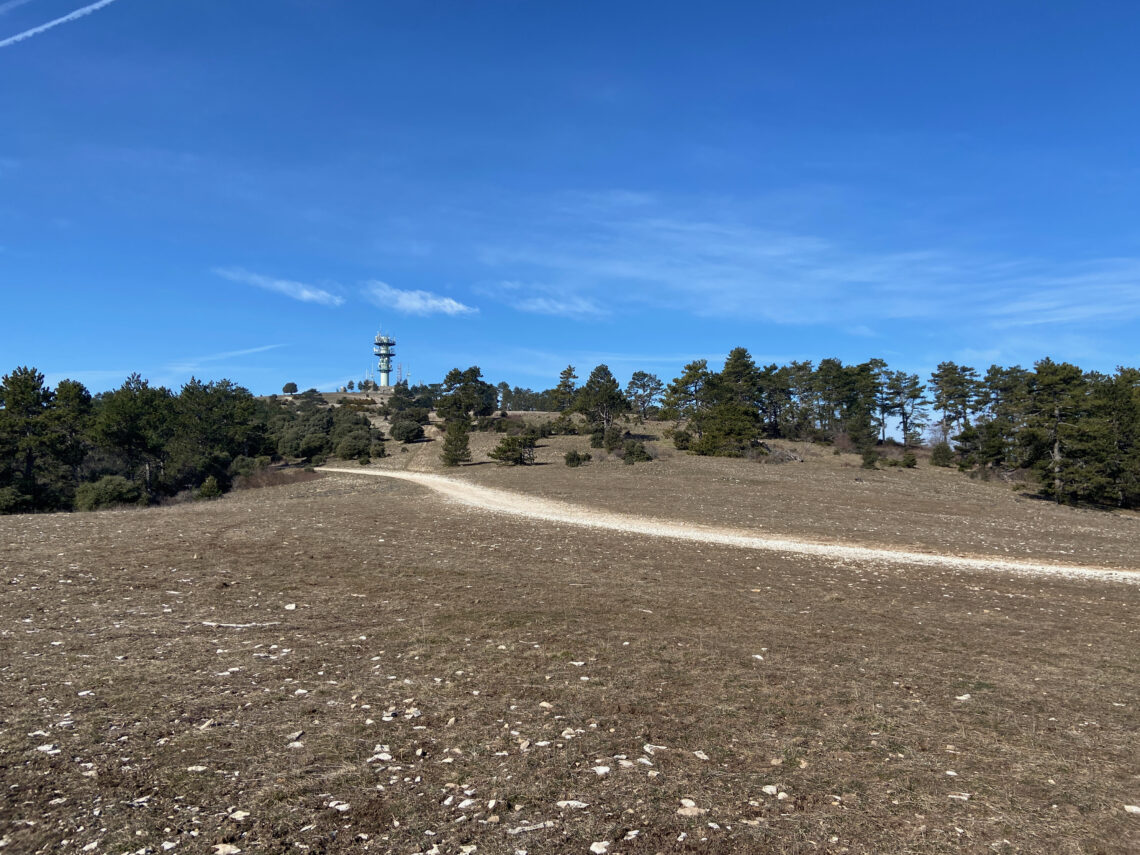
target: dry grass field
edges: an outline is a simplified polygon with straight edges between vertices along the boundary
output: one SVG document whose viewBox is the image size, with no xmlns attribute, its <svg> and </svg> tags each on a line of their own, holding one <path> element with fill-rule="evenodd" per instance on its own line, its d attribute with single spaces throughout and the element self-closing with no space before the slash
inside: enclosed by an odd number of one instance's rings
<svg viewBox="0 0 1140 855">
<path fill-rule="evenodd" d="M 1139 752 L 1140 585 L 810 558 L 530 521 L 449 503 L 414 483 L 331 474 L 205 502 L 144 510 L 0 518 L 0 771 L 0 852 L 730 853 L 1128 853 L 1140 850 Z M 465 466 L 451 474 L 474 483 L 640 515 L 835 542 L 1137 569 L 1138 517 L 1057 507 L 943 469 L 862 471 L 854 458 L 808 448 L 802 465 L 697 459 L 659 448 L 661 460 L 632 467 L 607 459 L 569 470 L 560 457 L 584 438 L 547 440 L 535 467 Z M 437 472 L 436 441 L 373 465 Z M 479 462 L 495 438 L 477 434 L 472 443 Z"/>
</svg>

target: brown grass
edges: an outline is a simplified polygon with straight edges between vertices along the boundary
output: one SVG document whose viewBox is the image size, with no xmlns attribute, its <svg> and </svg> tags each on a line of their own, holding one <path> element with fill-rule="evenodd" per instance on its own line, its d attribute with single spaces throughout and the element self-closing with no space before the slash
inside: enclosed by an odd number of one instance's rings
<svg viewBox="0 0 1140 855">
<path fill-rule="evenodd" d="M 6 798 L 0 806 L 0 837 L 11 852 L 99 851 L 210 852 L 223 841 L 249 852 L 461 852 L 587 852 L 592 842 L 610 841 L 609 852 L 1133 852 L 1140 843 L 1140 819 L 1122 808 L 1140 802 L 1136 732 L 1140 661 L 1136 654 L 1137 586 L 817 561 L 526 522 L 444 504 L 411 483 L 328 477 L 169 508 L 0 519 L 0 759 Z M 514 470 L 472 465 L 459 474 L 484 483 L 659 516 L 936 549 L 946 542 L 973 552 L 1025 543 L 1025 555 L 1126 566 L 1136 518 L 1054 508 L 941 470 L 870 472 L 809 448 L 806 463 L 772 466 L 678 456 L 632 467 L 613 462 Z M 379 463 L 432 468 L 438 442 Z M 550 463 L 586 440 L 553 440 L 539 455 Z M 682 798 L 707 814 L 679 816 Z"/>
</svg>

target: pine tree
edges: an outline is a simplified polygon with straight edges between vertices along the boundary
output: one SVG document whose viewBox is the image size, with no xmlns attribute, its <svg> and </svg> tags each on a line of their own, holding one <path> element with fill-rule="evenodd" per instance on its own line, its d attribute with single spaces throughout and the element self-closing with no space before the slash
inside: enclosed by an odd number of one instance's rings
<svg viewBox="0 0 1140 855">
<path fill-rule="evenodd" d="M 441 456 L 444 465 L 450 467 L 458 466 L 462 463 L 469 462 L 472 458 L 469 446 L 469 424 L 466 419 L 455 419 L 447 423 Z"/>
<path fill-rule="evenodd" d="M 561 412 L 568 410 L 573 406 L 576 394 L 575 382 L 578 378 L 573 365 L 569 365 L 560 373 L 558 385 L 552 390 L 554 410 Z"/>
<path fill-rule="evenodd" d="M 659 400 L 664 388 L 662 381 L 655 375 L 642 371 L 635 371 L 631 377 L 625 391 L 625 395 L 631 405 L 638 420 L 643 421 L 647 419 Z"/>
<path fill-rule="evenodd" d="M 630 404 L 622 394 L 620 387 L 607 366 L 603 364 L 594 368 L 586 382 L 578 392 L 574 399 L 573 410 L 582 413 L 590 424 L 600 425 L 603 430 L 608 429 L 613 423 L 615 419 L 629 410 Z"/>
</svg>

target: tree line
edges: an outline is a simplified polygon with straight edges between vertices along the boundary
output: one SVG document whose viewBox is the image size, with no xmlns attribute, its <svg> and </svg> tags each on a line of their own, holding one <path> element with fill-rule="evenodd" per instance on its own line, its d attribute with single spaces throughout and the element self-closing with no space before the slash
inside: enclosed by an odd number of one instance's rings
<svg viewBox="0 0 1140 855">
<path fill-rule="evenodd" d="M 383 435 L 353 406 L 329 409 L 313 389 L 289 405 L 275 399 L 260 399 L 228 380 L 205 382 L 193 378 L 177 393 L 132 374 L 118 389 L 93 395 L 79 382 L 63 379 L 54 390 L 45 385 L 41 372 L 22 366 L 3 376 L 0 386 L 0 513 L 84 509 L 127 503 L 149 504 L 183 493 L 205 496 L 220 495 L 237 480 L 269 465 L 274 457 L 312 459 L 330 456 L 358 459 L 384 455 Z"/>
<path fill-rule="evenodd" d="M 691 362 L 667 384 L 651 373 L 635 372 L 622 392 L 606 365 L 597 366 L 580 388 L 574 366 L 567 366 L 556 385 L 544 391 L 499 387 L 502 404 L 509 409 L 540 409 L 586 413 L 589 420 L 607 425 L 614 414 L 670 420 L 675 447 L 700 455 L 741 456 L 757 450 L 766 438 L 843 444 L 871 458 L 896 428 L 904 451 L 928 439 L 934 463 L 982 473 L 1023 473 L 1038 481 L 1042 495 L 1063 503 L 1079 502 L 1126 508 L 1140 507 L 1140 369 L 1121 367 L 1111 374 L 1083 370 L 1071 364 L 1043 358 L 1030 369 L 992 365 L 983 375 L 970 366 L 942 361 L 928 378 L 889 367 L 882 358 L 849 365 L 835 358 L 758 366 L 745 348 L 734 348 L 718 371 L 702 359 Z"/>
<path fill-rule="evenodd" d="M 448 460 L 462 462 L 469 428 L 509 429 L 494 412 L 540 410 L 562 414 L 541 429 L 546 432 L 588 433 L 593 446 L 613 450 L 635 441 L 620 425 L 652 419 L 667 421 L 666 435 L 678 449 L 699 455 L 736 456 L 765 453 L 765 439 L 825 442 L 857 451 L 873 461 L 890 434 L 897 434 L 904 452 L 927 441 L 933 463 L 983 473 L 1021 473 L 1036 480 L 1042 495 L 1059 502 L 1140 508 L 1140 369 L 1121 367 L 1111 375 L 1044 358 L 1031 368 L 992 366 L 985 372 L 943 361 L 928 378 L 891 368 L 881 358 L 849 365 L 835 358 L 759 366 L 745 348 L 734 348 L 717 371 L 702 358 L 689 363 L 669 382 L 637 370 L 623 388 L 606 365 L 597 365 L 580 385 L 575 367 L 567 366 L 553 386 L 541 391 L 485 381 L 479 368 L 454 369 L 436 384 L 397 384 L 380 409 L 396 442 L 418 441 L 433 412 L 446 423 Z M 66 379 L 50 390 L 36 369 L 21 366 L 0 381 L 0 513 L 92 507 L 124 501 L 153 502 L 188 491 L 208 495 L 228 489 L 236 480 L 277 458 L 318 463 L 331 456 L 365 461 L 385 454 L 385 436 L 370 422 L 365 402 L 349 397 L 331 409 L 314 389 L 286 400 L 260 399 L 228 380 L 205 383 L 193 378 L 177 393 L 133 375 L 116 390 L 93 395 L 80 383 Z M 510 442 L 512 456 L 528 457 L 528 438 Z M 634 460 L 645 450 L 629 447 Z"/>
</svg>

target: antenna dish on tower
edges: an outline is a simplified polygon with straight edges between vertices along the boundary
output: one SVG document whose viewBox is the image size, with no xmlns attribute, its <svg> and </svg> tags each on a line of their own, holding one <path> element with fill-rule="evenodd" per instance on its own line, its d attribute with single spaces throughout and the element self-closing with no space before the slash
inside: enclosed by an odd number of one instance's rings
<svg viewBox="0 0 1140 855">
<path fill-rule="evenodd" d="M 373 354 L 379 358 L 378 367 L 380 378 L 379 386 L 382 388 L 390 386 L 390 375 L 392 367 L 392 357 L 394 353 L 395 339 L 378 332 L 374 340 Z"/>
</svg>

